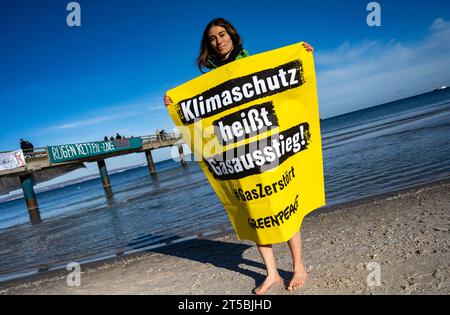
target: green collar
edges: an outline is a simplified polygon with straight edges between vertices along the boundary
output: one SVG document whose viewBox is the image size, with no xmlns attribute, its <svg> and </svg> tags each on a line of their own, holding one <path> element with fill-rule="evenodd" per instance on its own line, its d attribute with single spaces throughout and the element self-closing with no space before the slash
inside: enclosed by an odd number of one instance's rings
<svg viewBox="0 0 450 315">
<path fill-rule="evenodd" d="M 228 59 L 224 60 L 222 60 L 218 58 L 214 58 L 213 60 L 209 59 L 208 62 L 212 67 L 212 69 L 215 69 L 219 67 L 229 63 L 233 61 L 247 57 L 249 55 L 248 51 L 242 48 L 242 46 L 239 46 L 237 51 L 239 52 L 237 53 L 233 51 L 232 51 Z"/>
</svg>

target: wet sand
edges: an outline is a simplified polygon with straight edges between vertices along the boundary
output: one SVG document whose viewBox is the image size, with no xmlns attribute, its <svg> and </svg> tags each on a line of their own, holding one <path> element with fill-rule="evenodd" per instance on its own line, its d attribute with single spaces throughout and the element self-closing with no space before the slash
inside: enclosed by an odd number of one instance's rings
<svg viewBox="0 0 450 315">
<path fill-rule="evenodd" d="M 290 293 L 281 286 L 271 288 L 267 294 L 291 295 L 298 294 L 450 294 L 450 179 L 397 192 L 316 211 L 307 216 L 302 224 L 303 258 L 309 277 L 305 287 Z M 265 273 L 264 266 L 254 243 L 238 240 L 233 233 L 209 238 L 192 240 L 169 246 L 104 262 L 81 266 L 81 287 L 69 287 L 66 281 L 70 271 L 47 272 L 26 278 L 0 284 L 0 294 L 200 294 L 249 295 L 254 287 L 264 280 Z M 287 282 L 291 275 L 291 257 L 287 244 L 275 244 L 274 249 L 280 274 Z"/>
</svg>

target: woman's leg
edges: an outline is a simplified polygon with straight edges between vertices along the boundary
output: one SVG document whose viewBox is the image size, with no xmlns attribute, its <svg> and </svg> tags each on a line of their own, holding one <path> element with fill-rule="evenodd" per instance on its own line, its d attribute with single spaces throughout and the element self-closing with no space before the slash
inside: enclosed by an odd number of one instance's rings
<svg viewBox="0 0 450 315">
<path fill-rule="evenodd" d="M 267 275 L 265 281 L 261 285 L 254 289 L 254 293 L 258 295 L 262 295 L 274 284 L 283 282 L 283 280 L 280 276 L 277 269 L 273 252 L 272 245 L 258 245 L 258 249 L 261 255 L 267 270 Z"/>
<path fill-rule="evenodd" d="M 302 248 L 301 235 L 299 230 L 288 242 L 292 257 L 293 261 L 293 276 L 288 286 L 288 290 L 291 291 L 299 288 L 305 284 L 307 278 L 307 274 L 304 268 L 302 257 L 302 251 L 301 246 Z"/>
</svg>

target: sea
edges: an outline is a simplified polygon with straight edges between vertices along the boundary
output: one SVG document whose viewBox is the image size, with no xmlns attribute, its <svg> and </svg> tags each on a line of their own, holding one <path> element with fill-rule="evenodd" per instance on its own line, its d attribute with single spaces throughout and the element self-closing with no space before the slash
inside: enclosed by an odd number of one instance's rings
<svg viewBox="0 0 450 315">
<path fill-rule="evenodd" d="M 182 167 L 178 161 L 168 160 L 156 163 L 157 176 L 150 176 L 148 166 L 143 166 L 111 174 L 112 192 L 105 192 L 98 177 L 37 193 L 40 210 L 40 222 L 31 222 L 24 200 L 20 198 L 0 203 L 0 282 L 18 278 L 44 271 L 63 269 L 71 262 L 85 263 L 104 260 L 168 245 L 213 234 L 233 231 L 225 210 L 197 163 L 193 161 Z M 450 89 L 432 92 L 322 120 L 321 125 L 327 207 L 403 189 L 417 185 L 450 178 Z"/>
</svg>

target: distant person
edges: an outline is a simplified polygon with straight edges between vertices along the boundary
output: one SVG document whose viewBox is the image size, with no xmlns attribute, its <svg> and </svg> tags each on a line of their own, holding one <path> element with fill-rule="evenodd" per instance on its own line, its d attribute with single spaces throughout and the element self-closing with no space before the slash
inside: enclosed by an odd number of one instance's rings
<svg viewBox="0 0 450 315">
<path fill-rule="evenodd" d="M 199 70 L 203 73 L 205 69 L 214 69 L 239 59 L 247 57 L 249 54 L 242 46 L 242 41 L 240 36 L 231 23 L 221 18 L 216 18 L 207 25 L 202 36 L 200 53 L 197 59 L 197 63 Z M 287 288 L 290 291 L 299 288 L 305 284 L 307 276 L 302 259 L 302 246 L 300 230 L 298 230 L 291 239 L 287 242 L 293 259 L 293 275 Z M 277 269 L 273 251 L 272 244 L 257 244 L 257 246 L 267 270 L 267 275 L 265 280 L 261 285 L 254 289 L 254 293 L 260 295 L 265 293 L 273 284 L 283 283 L 283 281 Z M 167 107 L 172 105 L 172 101 L 166 94 L 163 101 Z M 312 52 L 313 48 L 308 44 L 304 42 L 303 46 L 308 52 Z"/>
<path fill-rule="evenodd" d="M 20 148 L 21 148 L 23 152 L 33 152 L 34 148 L 33 144 L 30 142 L 23 139 L 20 139 Z"/>
<path fill-rule="evenodd" d="M 108 137 L 106 135 L 104 138 L 104 141 L 108 141 Z"/>
<path fill-rule="evenodd" d="M 122 136 L 118 133 L 116 133 L 116 140 L 118 140 L 122 139 Z"/>
<path fill-rule="evenodd" d="M 20 139 L 20 147 L 22 150 L 23 151 L 27 149 L 27 145 L 25 140 L 24 139 Z"/>
<path fill-rule="evenodd" d="M 114 141 L 115 140 L 114 136 L 111 136 L 110 139 L 110 141 Z"/>
</svg>

